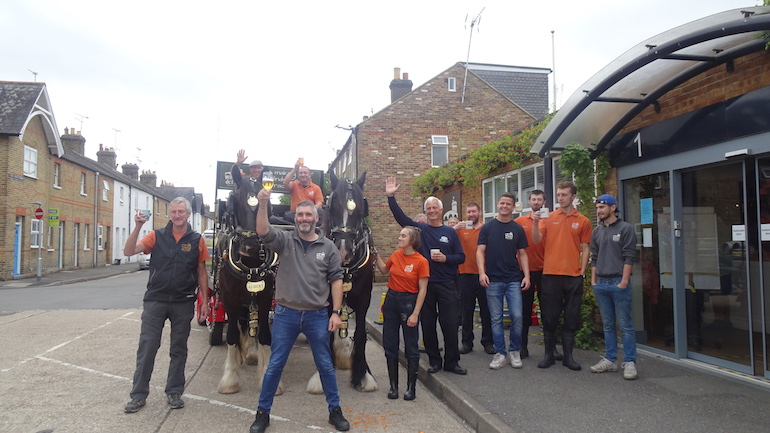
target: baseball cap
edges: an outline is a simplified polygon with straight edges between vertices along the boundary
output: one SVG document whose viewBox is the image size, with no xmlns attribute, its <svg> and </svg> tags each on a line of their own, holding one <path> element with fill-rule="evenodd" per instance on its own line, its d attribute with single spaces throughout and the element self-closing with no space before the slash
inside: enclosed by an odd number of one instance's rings
<svg viewBox="0 0 770 433">
<path fill-rule="evenodd" d="M 259 160 L 254 160 L 250 162 L 249 167 L 258 166 L 258 167 L 262 167 L 263 165 L 261 161 Z"/>
<path fill-rule="evenodd" d="M 596 199 L 595 203 L 598 204 L 604 204 L 610 206 L 617 205 L 616 199 L 611 195 L 607 194 L 603 194 Z"/>
</svg>

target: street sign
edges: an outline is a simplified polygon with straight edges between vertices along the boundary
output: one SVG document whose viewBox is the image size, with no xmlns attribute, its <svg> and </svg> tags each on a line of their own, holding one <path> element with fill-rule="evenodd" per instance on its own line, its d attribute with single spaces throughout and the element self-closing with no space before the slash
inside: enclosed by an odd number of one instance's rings
<svg viewBox="0 0 770 433">
<path fill-rule="evenodd" d="M 44 214 L 42 208 L 37 208 L 35 211 L 35 218 L 37 218 L 39 220 L 43 218 Z"/>
<path fill-rule="evenodd" d="M 53 227 L 58 227 L 59 225 L 59 209 L 57 208 L 49 208 L 48 211 L 48 226 Z"/>
</svg>

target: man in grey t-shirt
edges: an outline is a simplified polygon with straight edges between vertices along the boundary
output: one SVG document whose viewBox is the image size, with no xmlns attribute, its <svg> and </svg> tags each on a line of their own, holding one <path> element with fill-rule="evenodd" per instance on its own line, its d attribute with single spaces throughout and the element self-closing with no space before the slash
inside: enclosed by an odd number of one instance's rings
<svg viewBox="0 0 770 433">
<path fill-rule="evenodd" d="M 615 198 L 608 194 L 603 194 L 595 201 L 599 222 L 592 235 L 590 247 L 591 255 L 592 285 L 596 301 L 599 308 L 603 323 L 605 342 L 605 356 L 596 364 L 590 367 L 592 372 L 597 373 L 617 371 L 617 346 L 616 317 L 621 329 L 624 355 L 623 367 L 625 380 L 637 379 L 636 362 L 636 344 L 633 323 L 631 315 L 632 307 L 632 294 L 630 281 L 636 250 L 636 235 L 633 227 L 617 217 L 617 204 Z"/>
<path fill-rule="evenodd" d="M 263 189 L 258 193 L 259 205 L 257 213 L 256 230 L 267 247 L 279 254 L 281 262 L 276 281 L 276 304 L 272 332 L 271 356 L 264 377 L 255 420 L 250 429 L 250 433 L 263 433 L 269 424 L 270 412 L 283 369 L 299 333 L 305 334 L 312 350 L 329 410 L 329 421 L 338 431 L 347 431 L 351 427 L 342 413 L 330 345 L 330 333 L 339 329 L 342 322 L 339 316 L 343 298 L 341 262 L 339 252 L 331 241 L 322 236 L 317 228 L 318 216 L 316 207 L 309 201 L 301 201 L 296 207 L 294 231 L 288 232 L 275 229 L 269 224 L 267 207 L 271 192 Z M 333 311 L 329 317 L 328 308 L 330 294 Z"/>
</svg>

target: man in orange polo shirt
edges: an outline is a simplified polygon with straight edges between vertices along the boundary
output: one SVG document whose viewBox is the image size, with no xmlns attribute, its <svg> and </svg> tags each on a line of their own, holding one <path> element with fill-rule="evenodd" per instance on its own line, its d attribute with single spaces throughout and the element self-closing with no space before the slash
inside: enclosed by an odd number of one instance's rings
<svg viewBox="0 0 770 433">
<path fill-rule="evenodd" d="M 538 368 L 547 368 L 555 364 L 553 352 L 556 344 L 555 333 L 561 313 L 565 313 L 562 329 L 562 341 L 564 353 L 563 365 L 577 372 L 582 367 L 573 359 L 574 337 L 580 326 L 580 309 L 582 301 L 583 281 L 589 257 L 592 228 L 590 221 L 576 210 L 573 204 L 576 194 L 576 187 L 572 182 L 564 181 L 558 184 L 556 197 L 559 208 L 550 213 L 549 217 L 541 219 L 541 210 L 533 212 L 532 240 L 536 244 L 543 242 L 545 248 L 542 281 L 539 295 L 544 334 L 545 352 L 543 360 L 538 364 Z"/>
<path fill-rule="evenodd" d="M 480 220 L 481 212 L 479 204 L 471 201 L 466 207 L 466 217 L 468 221 L 462 221 L 455 226 L 463 249 L 466 255 L 465 262 L 459 265 L 459 274 L 458 285 L 460 289 L 460 300 L 462 333 L 460 353 L 466 354 L 472 351 L 474 338 L 473 317 L 477 298 L 482 325 L 481 344 L 487 354 L 495 354 L 492 335 L 490 313 L 488 308 L 485 288 L 479 283 L 479 273 L 476 258 L 476 251 L 478 247 L 478 239 L 480 230 L 483 224 Z M 472 228 L 467 228 L 469 223 Z"/>
</svg>

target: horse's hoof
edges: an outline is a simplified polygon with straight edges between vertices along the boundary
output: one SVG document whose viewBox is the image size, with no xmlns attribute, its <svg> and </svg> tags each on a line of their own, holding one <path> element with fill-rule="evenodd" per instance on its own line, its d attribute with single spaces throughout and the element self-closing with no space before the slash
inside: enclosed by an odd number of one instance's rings
<svg viewBox="0 0 770 433">
<path fill-rule="evenodd" d="M 217 391 L 221 394 L 234 394 L 239 392 L 240 390 L 239 386 L 235 385 L 237 386 L 224 387 L 220 389 Z"/>
</svg>

